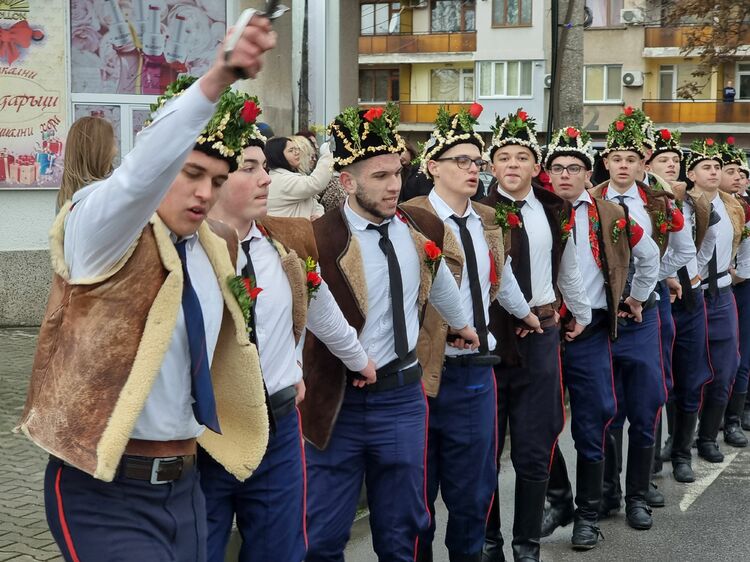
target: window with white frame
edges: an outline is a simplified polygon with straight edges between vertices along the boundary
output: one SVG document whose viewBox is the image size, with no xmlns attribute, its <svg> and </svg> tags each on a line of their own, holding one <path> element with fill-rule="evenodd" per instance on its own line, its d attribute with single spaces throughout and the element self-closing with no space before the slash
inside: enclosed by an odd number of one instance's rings
<svg viewBox="0 0 750 562">
<path fill-rule="evenodd" d="M 737 73 L 737 99 L 746 100 L 750 100 L 750 63 L 739 63 Z"/>
<path fill-rule="evenodd" d="M 474 98 L 474 71 L 470 68 L 440 68 L 431 70 L 430 83 L 430 101 L 451 102 L 459 102 L 472 101 Z"/>
<path fill-rule="evenodd" d="M 661 65 L 659 72 L 659 100 L 671 100 L 676 99 L 676 74 L 675 65 Z"/>
<path fill-rule="evenodd" d="M 584 102 L 591 103 L 599 103 L 622 102 L 622 65 L 588 65 L 584 67 Z"/>
<path fill-rule="evenodd" d="M 501 61 L 491 62 L 479 62 L 479 97 L 531 97 L 533 89 L 533 61 Z"/>
</svg>

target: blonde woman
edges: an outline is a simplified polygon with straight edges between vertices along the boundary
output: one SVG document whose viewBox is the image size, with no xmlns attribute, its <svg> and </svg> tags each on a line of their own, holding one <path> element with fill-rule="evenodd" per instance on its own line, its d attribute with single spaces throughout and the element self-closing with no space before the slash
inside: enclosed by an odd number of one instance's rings
<svg viewBox="0 0 750 562">
<path fill-rule="evenodd" d="M 331 165 L 332 157 L 326 143 L 321 148 L 321 155 L 313 171 L 308 175 L 300 172 L 300 150 L 289 137 L 279 137 L 268 140 L 265 151 L 271 178 L 268 200 L 268 212 L 269 216 L 301 217 L 313 219 L 323 214 L 324 209 L 315 199 L 325 189 L 332 176 Z"/>
<path fill-rule="evenodd" d="M 310 140 L 306 137 L 298 135 L 290 137 L 291 142 L 299 149 L 300 160 L 299 161 L 298 171 L 306 175 L 311 174 L 317 163 L 317 151 Z"/>
<path fill-rule="evenodd" d="M 112 125 L 103 118 L 86 116 L 75 121 L 68 132 L 65 148 L 64 163 L 62 180 L 56 203 L 57 211 L 82 187 L 109 176 L 113 169 L 113 161 L 117 153 L 114 131 Z"/>
</svg>

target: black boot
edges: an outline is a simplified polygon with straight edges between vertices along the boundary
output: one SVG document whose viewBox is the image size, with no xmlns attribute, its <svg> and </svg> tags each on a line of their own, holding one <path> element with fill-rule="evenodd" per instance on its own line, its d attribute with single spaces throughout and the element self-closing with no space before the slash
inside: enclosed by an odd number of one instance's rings
<svg viewBox="0 0 750 562">
<path fill-rule="evenodd" d="M 577 507 L 575 513 L 573 531 L 571 542 L 575 550 L 589 550 L 595 547 L 601 534 L 598 524 L 599 513 L 602 494 L 603 475 L 605 462 L 601 461 L 593 463 L 588 462 L 579 455 L 577 463 L 577 477 L 576 496 L 575 500 Z"/>
<path fill-rule="evenodd" d="M 698 432 L 697 446 L 699 456 L 710 462 L 715 463 L 723 462 L 724 457 L 719 448 L 717 441 L 719 426 L 722 422 L 725 408 L 725 404 L 713 402 L 706 402 L 703 407 L 700 417 Z"/>
<path fill-rule="evenodd" d="M 544 508 L 547 480 L 535 481 L 525 480 L 516 476 L 514 516 L 512 549 L 515 562 L 538 562 L 540 558 L 540 544 L 541 526 Z"/>
<path fill-rule="evenodd" d="M 502 536 L 500 516 L 498 500 L 499 496 L 499 487 L 495 493 L 491 507 L 486 527 L 485 542 L 483 549 L 481 558 L 482 562 L 505 562 L 503 550 L 504 541 Z"/>
<path fill-rule="evenodd" d="M 654 459 L 652 467 L 652 474 L 655 475 L 659 474 L 663 468 L 663 462 L 661 458 L 662 427 L 663 421 L 663 416 L 660 414 L 658 424 L 656 425 L 655 440 L 655 448 Z"/>
<path fill-rule="evenodd" d="M 417 554 L 414 562 L 433 562 L 432 544 L 421 540 L 421 537 L 417 544 Z"/>
<path fill-rule="evenodd" d="M 573 495 L 565 461 L 558 445 L 556 445 L 553 455 L 549 481 L 546 494 L 549 505 L 545 507 L 541 530 L 541 536 L 546 537 L 552 534 L 557 527 L 563 527 L 572 522 L 574 510 L 573 501 Z"/>
<path fill-rule="evenodd" d="M 669 400 L 666 405 L 667 419 L 668 437 L 661 449 L 661 453 L 660 458 L 662 462 L 670 461 L 671 456 L 676 414 L 676 404 L 674 400 Z"/>
<path fill-rule="evenodd" d="M 691 446 L 698 417 L 698 412 L 687 412 L 677 409 L 675 417 L 675 426 L 673 436 L 673 443 L 671 459 L 674 479 L 679 482 L 686 483 L 694 482 L 695 478 L 691 465 Z"/>
<path fill-rule="evenodd" d="M 603 519 L 614 513 L 619 512 L 621 507 L 622 495 L 622 491 L 620 481 L 620 476 L 622 468 L 622 428 L 608 430 L 605 441 L 605 458 L 604 475 L 602 495 L 602 500 L 600 504 L 600 519 Z"/>
<path fill-rule="evenodd" d="M 449 562 L 482 562 L 482 552 L 470 554 L 458 553 L 453 552 L 449 550 Z"/>
<path fill-rule="evenodd" d="M 645 497 L 647 504 L 651 507 L 665 507 L 665 498 L 663 494 L 658 490 L 658 487 L 653 480 L 649 482 L 649 487 Z"/>
<path fill-rule="evenodd" d="M 740 424 L 747 392 L 743 393 L 733 392 L 727 406 L 724 421 L 724 442 L 729 445 L 734 447 L 745 448 L 748 444 L 748 440 L 743 431 Z"/>
<path fill-rule="evenodd" d="M 652 524 L 651 510 L 645 501 L 649 486 L 654 447 L 637 447 L 630 444 L 628 451 L 628 457 L 626 477 L 626 493 L 625 497 L 627 522 L 632 528 L 640 530 L 650 529 Z"/>
<path fill-rule="evenodd" d="M 746 396 L 746 400 L 744 406 L 741 425 L 742 429 L 750 431 L 750 394 Z"/>
</svg>

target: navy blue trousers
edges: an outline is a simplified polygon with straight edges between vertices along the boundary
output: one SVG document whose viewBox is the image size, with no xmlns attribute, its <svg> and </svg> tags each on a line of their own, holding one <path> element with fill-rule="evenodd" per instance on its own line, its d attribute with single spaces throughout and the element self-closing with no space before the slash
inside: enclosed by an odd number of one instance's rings
<svg viewBox="0 0 750 562">
<path fill-rule="evenodd" d="M 732 291 L 727 291 L 712 297 L 705 291 L 704 295 L 706 306 L 708 325 L 709 357 L 714 376 L 713 380 L 706 385 L 705 394 L 705 400 L 715 404 L 727 404 L 730 396 L 739 364 L 738 337 L 738 323 L 737 310 Z"/>
<path fill-rule="evenodd" d="M 498 386 L 498 441 L 501 454 L 505 437 L 509 425 L 511 444 L 510 456 L 517 477 L 527 480 L 538 481 L 548 479 L 553 450 L 565 422 L 562 398 L 562 382 L 560 358 L 560 330 L 556 327 L 546 329 L 543 334 L 532 333 L 519 340 L 519 348 L 526 367 L 505 367 L 501 365 L 497 368 Z"/>
<path fill-rule="evenodd" d="M 662 363 L 667 394 L 668 399 L 672 394 L 674 385 L 673 368 L 673 355 L 676 333 L 676 329 L 672 311 L 672 306 L 670 302 L 670 293 L 665 280 L 656 286 L 659 292 L 660 298 L 658 306 L 659 310 L 661 345 Z"/>
<path fill-rule="evenodd" d="M 606 319 L 593 329 L 591 335 L 582 340 L 563 343 L 562 362 L 563 380 L 570 396 L 571 422 L 571 431 L 577 452 L 587 461 L 592 463 L 604 460 L 604 442 L 607 428 L 614 418 L 617 407 L 615 393 L 608 324 Z"/>
<path fill-rule="evenodd" d="M 66 561 L 95 562 L 206 562 L 206 518 L 204 497 L 200 487 L 197 469 L 193 469 L 179 480 L 155 485 L 149 482 L 117 476 L 112 482 L 104 482 L 52 458 L 47 465 L 45 476 L 45 509 L 50 530 Z"/>
<path fill-rule="evenodd" d="M 622 429 L 626 416 L 630 424 L 628 433 L 631 446 L 642 447 L 652 447 L 655 442 L 655 428 L 662 407 L 666 400 L 666 387 L 661 362 L 661 342 L 658 311 L 657 306 L 644 311 L 642 323 L 630 321 L 618 328 L 618 339 L 611 345 L 618 413 L 610 427 Z"/>
<path fill-rule="evenodd" d="M 208 523 L 208 562 L 223 562 L 235 514 L 242 541 L 239 562 L 272 562 L 276 561 L 301 562 L 305 556 L 304 503 L 305 469 L 298 414 L 296 410 L 276 421 L 276 432 L 270 437 L 267 449 L 262 461 L 255 473 L 243 482 L 239 481 L 203 450 L 199 448 L 199 464 L 201 475 L 201 485 L 205 494 Z"/>
<path fill-rule="evenodd" d="M 371 392 L 347 384 L 344 400 L 328 446 L 323 452 L 308 444 L 306 450 L 308 482 L 308 562 L 327 561 L 344 562 L 343 553 L 349 538 L 363 481 L 366 482 L 373 546 L 379 560 L 392 562 L 413 560 L 418 536 L 428 528 L 430 518 L 426 503 L 425 459 L 426 455 L 427 403 L 421 381 L 387 391 Z"/>
<path fill-rule="evenodd" d="M 700 409 L 705 385 L 710 381 L 713 375 L 709 362 L 706 311 L 702 289 L 693 290 L 694 307 L 690 311 L 684 306 L 681 299 L 677 299 L 673 305 L 673 316 L 676 326 L 676 336 L 673 359 L 673 371 L 674 387 L 673 392 L 678 408 L 685 412 L 696 412 Z"/>
<path fill-rule="evenodd" d="M 750 281 L 745 281 L 733 287 L 738 312 L 739 328 L 739 340 L 740 362 L 737 372 L 733 391 L 740 393 L 747 392 L 750 372 Z"/>
<path fill-rule="evenodd" d="M 420 537 L 420 542 L 432 543 L 435 529 L 434 505 L 439 490 L 448 509 L 448 518 L 445 544 L 450 552 L 468 554 L 480 552 L 484 541 L 487 515 L 497 483 L 497 435 L 495 378 L 491 366 L 447 366 L 443 368 L 438 397 L 428 399 L 429 409 L 427 472 L 427 499 L 432 517 L 430 529 Z"/>
</svg>

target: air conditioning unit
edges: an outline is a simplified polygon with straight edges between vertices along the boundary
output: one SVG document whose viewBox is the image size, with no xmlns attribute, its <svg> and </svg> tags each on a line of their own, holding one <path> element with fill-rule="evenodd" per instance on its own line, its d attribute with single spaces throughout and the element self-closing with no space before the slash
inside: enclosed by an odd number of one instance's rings
<svg viewBox="0 0 750 562">
<path fill-rule="evenodd" d="M 544 86 L 547 90 L 548 89 L 552 87 L 552 75 L 550 74 L 546 74 L 544 78 Z"/>
<path fill-rule="evenodd" d="M 639 71 L 629 71 L 622 74 L 622 84 L 626 87 L 638 87 L 643 86 L 644 81 L 644 77 L 643 72 Z"/>
<path fill-rule="evenodd" d="M 643 10 L 639 8 L 629 8 L 627 9 L 621 9 L 620 14 L 621 21 L 626 25 L 636 25 L 641 24 L 645 22 L 645 15 Z"/>
</svg>

